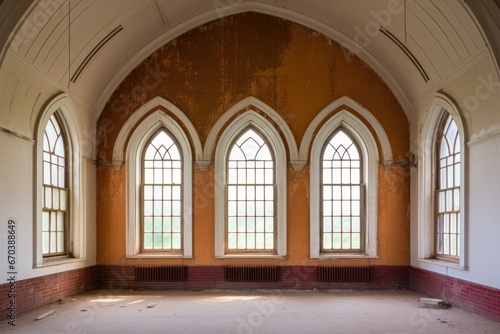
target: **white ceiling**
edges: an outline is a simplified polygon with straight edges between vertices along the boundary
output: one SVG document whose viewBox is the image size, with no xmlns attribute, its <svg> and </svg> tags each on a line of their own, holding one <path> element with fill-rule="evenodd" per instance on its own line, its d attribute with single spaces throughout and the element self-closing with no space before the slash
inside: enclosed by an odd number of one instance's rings
<svg viewBox="0 0 500 334">
<path fill-rule="evenodd" d="M 488 42 L 474 16 L 464 1 L 431 0 L 197 0 L 40 0 L 33 3 L 17 26 L 8 52 L 35 71 L 48 78 L 63 91 L 70 89 L 72 95 L 85 104 L 93 106 L 96 113 L 100 113 L 112 93 L 125 77 L 149 55 L 163 44 L 200 25 L 226 16 L 250 11 L 272 15 L 300 23 L 329 37 L 345 46 L 371 66 L 388 85 L 400 102 L 410 119 L 414 106 L 472 64 L 489 53 Z M 381 26 L 401 42 L 408 54 L 385 34 L 376 29 Z M 75 82 L 69 81 L 85 61 L 86 65 Z M 429 78 L 424 77 L 410 57 L 414 57 Z M 106 42 L 102 41 L 114 31 L 118 32 Z M 391 14 L 381 16 L 379 25 L 375 13 Z M 360 31 L 368 32 L 368 38 L 361 37 Z"/>
</svg>

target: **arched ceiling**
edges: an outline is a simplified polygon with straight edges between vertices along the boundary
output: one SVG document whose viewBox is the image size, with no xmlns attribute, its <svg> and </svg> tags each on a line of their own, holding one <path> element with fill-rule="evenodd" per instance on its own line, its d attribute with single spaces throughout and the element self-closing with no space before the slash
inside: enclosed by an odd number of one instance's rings
<svg viewBox="0 0 500 334">
<path fill-rule="evenodd" d="M 11 28 L 10 43 L 2 51 L 0 61 L 8 54 L 37 74 L 49 80 L 62 91 L 70 92 L 72 97 L 89 106 L 99 114 L 115 89 L 134 68 L 159 47 L 180 35 L 200 25 L 226 16 L 247 12 L 256 12 L 276 16 L 299 23 L 327 36 L 346 47 L 345 57 L 356 55 L 366 62 L 387 84 L 398 99 L 410 119 L 414 106 L 483 57 L 492 56 L 487 39 L 468 5 L 462 1 L 426 0 L 191 0 L 49 0 L 34 1 L 26 11 L 28 0 L 16 4 L 10 0 L 2 4 L 4 21 L 0 26 L 0 31 Z"/>
</svg>

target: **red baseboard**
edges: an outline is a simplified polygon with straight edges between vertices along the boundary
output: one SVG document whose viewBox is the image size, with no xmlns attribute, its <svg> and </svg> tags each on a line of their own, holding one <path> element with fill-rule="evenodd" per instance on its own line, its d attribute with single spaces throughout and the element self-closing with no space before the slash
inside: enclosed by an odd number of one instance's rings
<svg viewBox="0 0 500 334">
<path fill-rule="evenodd" d="M 439 298 L 465 310 L 478 314 L 493 320 L 500 321 L 500 290 L 474 283 L 469 282 L 418 268 L 411 267 L 411 288 L 417 291 L 425 293 L 435 298 Z"/>
<path fill-rule="evenodd" d="M 60 299 L 96 288 L 96 266 L 79 269 L 18 281 L 15 282 L 15 292 L 11 292 L 11 284 L 9 283 L 0 285 L 0 319 L 4 319 L 8 318 L 12 311 L 11 301 L 13 301 L 16 316 L 41 306 L 56 302 Z"/>
<path fill-rule="evenodd" d="M 187 266 L 187 280 L 179 282 L 145 282 L 135 281 L 135 266 L 113 266 L 99 265 L 97 270 L 99 288 L 112 290 L 123 289 L 191 290 L 222 289 L 236 290 L 249 289 L 355 289 L 359 290 L 368 289 L 399 289 L 409 288 L 409 267 L 403 266 L 370 266 L 370 282 L 318 282 L 318 266 L 280 266 L 280 273 L 277 282 L 229 282 L 224 280 L 224 266 Z"/>
</svg>

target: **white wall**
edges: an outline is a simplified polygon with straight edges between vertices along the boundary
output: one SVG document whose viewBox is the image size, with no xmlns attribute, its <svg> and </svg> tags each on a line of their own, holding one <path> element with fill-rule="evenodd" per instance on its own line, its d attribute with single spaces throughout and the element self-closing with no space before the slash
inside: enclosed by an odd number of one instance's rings
<svg viewBox="0 0 500 334">
<path fill-rule="evenodd" d="M 96 263 L 96 217 L 95 207 L 96 169 L 94 163 L 95 112 L 85 105 L 72 103 L 70 110 L 74 115 L 75 125 L 81 133 L 79 142 L 80 156 L 77 160 L 81 162 L 80 168 L 82 184 L 81 200 L 83 232 L 85 236 L 84 249 L 85 257 L 66 263 L 35 268 L 34 236 L 36 215 L 35 188 L 37 174 L 34 160 L 36 156 L 36 133 L 40 116 L 55 97 L 61 92 L 53 83 L 46 80 L 20 61 L 8 54 L 0 69 L 0 280 L 0 284 L 5 283 L 4 277 L 9 270 L 7 260 L 8 245 L 7 240 L 7 221 L 13 218 L 17 222 L 16 241 L 16 261 L 17 279 L 19 280 L 90 266 Z"/>
<path fill-rule="evenodd" d="M 464 275 L 467 279 L 500 289 L 500 254 L 498 249 L 500 233 L 500 137 L 496 137 L 487 141 L 473 145 L 469 150 L 469 169 L 470 173 L 469 182 L 469 235 L 470 275 Z"/>
<path fill-rule="evenodd" d="M 0 151 L 1 157 L 0 170 L 0 279 L 5 283 L 4 277 L 9 270 L 7 260 L 8 245 L 7 240 L 8 232 L 7 223 L 9 219 L 14 219 L 16 223 L 16 263 L 17 279 L 20 280 L 83 267 L 95 264 L 95 198 L 92 191 L 95 187 L 95 167 L 89 164 L 85 168 L 87 176 L 87 201 L 91 204 L 87 213 L 86 232 L 87 236 L 86 259 L 60 265 L 48 266 L 34 269 L 33 247 L 34 231 L 34 200 L 33 191 L 34 173 L 33 168 L 34 144 L 26 139 L 21 139 L 11 135 L 0 132 Z"/>
<path fill-rule="evenodd" d="M 459 73 L 439 91 L 446 96 L 456 105 L 464 125 L 466 134 L 465 142 L 466 150 L 464 199 L 465 205 L 462 210 L 466 226 L 465 241 L 466 246 L 461 255 L 466 259 L 464 268 L 440 261 L 418 258 L 423 255 L 422 246 L 430 243 L 425 240 L 424 225 L 433 223 L 421 218 L 425 201 L 431 203 L 429 189 L 424 189 L 426 181 L 422 181 L 422 170 L 424 166 L 425 152 L 434 148 L 423 143 L 426 130 L 426 122 L 436 110 L 431 107 L 433 94 L 417 108 L 411 130 L 412 148 L 418 159 L 418 166 L 411 169 L 411 265 L 445 275 L 500 289 L 500 256 L 496 248 L 500 234 L 500 88 L 500 82 L 496 68 L 489 55 L 486 55 L 478 61 Z"/>
</svg>

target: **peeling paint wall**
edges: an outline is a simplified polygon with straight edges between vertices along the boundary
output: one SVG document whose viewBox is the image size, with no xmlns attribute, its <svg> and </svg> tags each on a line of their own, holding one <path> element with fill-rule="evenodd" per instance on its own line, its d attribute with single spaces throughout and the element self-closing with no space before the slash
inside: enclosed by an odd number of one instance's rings
<svg viewBox="0 0 500 334">
<path fill-rule="evenodd" d="M 278 112 L 288 124 L 297 142 L 301 140 L 308 125 L 325 106 L 343 96 L 348 96 L 373 113 L 388 135 L 395 160 L 402 160 L 409 149 L 409 124 L 403 111 L 391 92 L 375 73 L 356 57 L 328 38 L 300 25 L 274 17 L 258 14 L 248 13 L 222 19 L 195 29 L 170 42 L 155 52 L 130 74 L 113 94 L 101 115 L 98 124 L 97 227 L 98 264 L 113 264 L 165 263 L 165 260 L 125 259 L 126 208 L 126 168 L 117 171 L 111 164 L 114 142 L 123 124 L 141 105 L 157 96 L 163 97 L 181 109 L 192 122 L 203 144 L 214 124 L 227 109 L 248 96 L 254 96 Z M 214 259 L 214 172 L 212 164 L 207 171 L 201 171 L 195 166 L 193 176 L 193 246 L 194 258 L 187 260 L 171 259 L 169 263 L 182 263 L 196 265 L 242 263 L 277 263 L 287 265 L 315 264 L 319 261 L 309 259 L 309 164 L 300 172 L 288 167 L 288 255 L 286 260 L 234 259 Z M 393 166 L 389 170 L 379 169 L 378 248 L 380 258 L 373 260 L 328 260 L 323 262 L 356 264 L 409 265 L 409 168 Z"/>
</svg>

